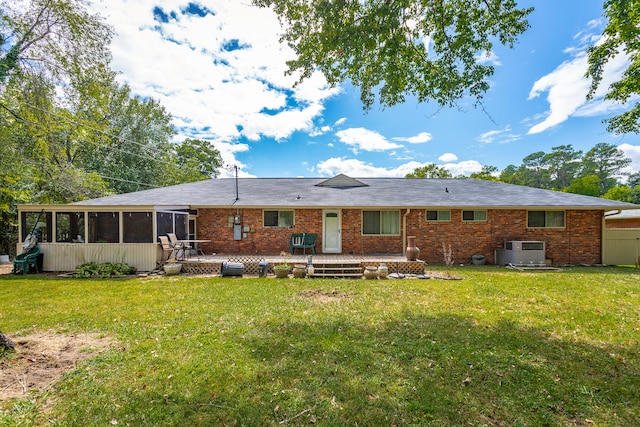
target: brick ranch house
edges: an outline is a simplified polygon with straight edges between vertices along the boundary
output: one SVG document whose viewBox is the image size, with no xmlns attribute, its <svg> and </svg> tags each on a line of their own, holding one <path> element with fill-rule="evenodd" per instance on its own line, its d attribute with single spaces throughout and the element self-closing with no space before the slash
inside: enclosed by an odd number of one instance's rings
<svg viewBox="0 0 640 427">
<path fill-rule="evenodd" d="M 215 179 L 88 200 L 66 205 L 18 205 L 21 243 L 32 230 L 39 236 L 45 271 L 67 271 L 86 261 L 125 261 L 141 270 L 152 270 L 163 255 L 157 237 L 173 231 L 181 238 L 201 239 L 200 248 L 205 254 L 277 254 L 288 250 L 291 233 L 318 233 L 316 252 L 328 254 L 404 254 L 408 236 L 415 236 L 416 244 L 421 250 L 420 259 L 432 264 L 444 263 L 442 244 L 451 245 L 455 263 L 469 263 L 473 254 L 484 255 L 488 263 L 493 263 L 495 251 L 511 240 L 544 241 L 546 245 L 546 258 L 554 264 L 599 264 L 602 260 L 605 211 L 634 209 L 637 205 L 598 198 L 474 179 L 353 178 L 339 174 L 332 178 L 234 178 Z"/>
</svg>

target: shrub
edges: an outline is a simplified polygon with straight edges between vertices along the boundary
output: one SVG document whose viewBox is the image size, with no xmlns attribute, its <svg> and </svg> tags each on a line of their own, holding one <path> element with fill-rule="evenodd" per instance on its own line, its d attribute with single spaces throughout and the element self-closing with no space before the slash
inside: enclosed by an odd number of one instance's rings
<svg viewBox="0 0 640 427">
<path fill-rule="evenodd" d="M 80 278 L 99 277 L 109 277 L 133 274 L 136 272 L 136 268 L 125 263 L 109 263 L 111 262 L 103 263 L 89 262 L 76 267 L 75 276 Z"/>
</svg>

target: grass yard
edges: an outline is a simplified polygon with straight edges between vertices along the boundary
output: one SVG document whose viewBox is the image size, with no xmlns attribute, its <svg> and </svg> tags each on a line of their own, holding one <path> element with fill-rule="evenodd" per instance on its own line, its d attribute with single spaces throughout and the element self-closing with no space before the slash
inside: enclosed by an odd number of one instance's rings
<svg viewBox="0 0 640 427">
<path fill-rule="evenodd" d="M 0 330 L 13 337 L 39 332 L 66 334 L 97 333 L 114 340 L 108 350 L 81 362 L 44 392 L 33 392 L 26 398 L 0 401 L 0 425 L 119 426 L 276 426 L 280 425 L 421 426 L 640 426 L 640 273 L 634 268 L 572 268 L 559 272 L 515 272 L 500 267 L 455 267 L 452 272 L 464 280 L 337 280 L 177 277 L 100 280 L 60 279 L 48 276 L 0 276 Z M 15 356 L 5 355 L 1 362 L 9 364 Z"/>
</svg>

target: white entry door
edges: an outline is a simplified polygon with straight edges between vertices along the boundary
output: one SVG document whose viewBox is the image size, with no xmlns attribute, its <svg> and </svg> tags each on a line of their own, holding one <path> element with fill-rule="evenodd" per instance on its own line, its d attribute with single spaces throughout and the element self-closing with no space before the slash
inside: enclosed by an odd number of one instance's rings
<svg viewBox="0 0 640 427">
<path fill-rule="evenodd" d="M 323 253 L 341 253 L 342 249 L 341 240 L 341 210 L 323 210 Z"/>
</svg>

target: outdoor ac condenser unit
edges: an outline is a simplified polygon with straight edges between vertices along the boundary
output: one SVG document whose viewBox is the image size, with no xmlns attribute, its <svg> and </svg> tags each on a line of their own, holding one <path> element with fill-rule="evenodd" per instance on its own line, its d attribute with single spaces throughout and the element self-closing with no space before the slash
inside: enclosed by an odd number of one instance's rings
<svg viewBox="0 0 640 427">
<path fill-rule="evenodd" d="M 541 241 L 506 241 L 503 249 L 496 251 L 496 260 L 498 265 L 531 266 L 545 266 L 545 242 Z"/>
</svg>

